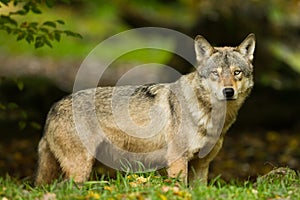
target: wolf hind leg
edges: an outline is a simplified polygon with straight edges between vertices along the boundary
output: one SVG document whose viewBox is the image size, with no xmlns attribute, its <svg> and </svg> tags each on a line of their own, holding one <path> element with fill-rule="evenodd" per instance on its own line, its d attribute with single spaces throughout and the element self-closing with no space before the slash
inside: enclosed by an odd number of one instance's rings
<svg viewBox="0 0 300 200">
<path fill-rule="evenodd" d="M 62 171 L 64 174 L 66 179 L 73 179 L 76 183 L 80 183 L 84 182 L 88 180 L 91 174 L 92 170 L 95 160 L 96 159 L 85 150 L 81 151 L 76 154 L 72 154 L 72 156 L 66 156 L 61 162 L 61 167 Z"/>
<path fill-rule="evenodd" d="M 60 168 L 59 164 L 57 160 L 51 151 L 47 142 L 45 138 L 42 138 L 40 142 L 39 143 L 38 150 L 38 154 L 39 158 L 38 159 L 38 166 L 35 179 L 35 185 L 50 184 L 53 180 L 58 178 L 60 173 Z"/>
</svg>

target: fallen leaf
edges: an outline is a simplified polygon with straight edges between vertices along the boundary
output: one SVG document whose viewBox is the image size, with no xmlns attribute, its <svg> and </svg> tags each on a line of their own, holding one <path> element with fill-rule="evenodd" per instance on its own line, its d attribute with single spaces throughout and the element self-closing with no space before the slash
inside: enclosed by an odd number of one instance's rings
<svg viewBox="0 0 300 200">
<path fill-rule="evenodd" d="M 57 198 L 56 199 L 56 194 L 54 193 L 48 193 L 44 194 L 40 200 L 56 200 Z"/>
<path fill-rule="evenodd" d="M 100 199 L 100 194 L 92 191 L 89 191 L 86 197 L 84 198 L 88 199 L 92 199 L 90 198 L 95 199 Z"/>
</svg>

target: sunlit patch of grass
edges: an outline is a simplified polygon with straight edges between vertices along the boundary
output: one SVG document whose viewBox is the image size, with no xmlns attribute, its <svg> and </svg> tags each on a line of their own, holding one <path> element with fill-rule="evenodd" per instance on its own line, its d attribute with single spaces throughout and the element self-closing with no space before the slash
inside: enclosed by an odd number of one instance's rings
<svg viewBox="0 0 300 200">
<path fill-rule="evenodd" d="M 299 175 L 292 170 L 285 170 L 284 174 L 277 171 L 273 172 L 267 176 L 260 177 L 257 182 L 253 183 L 248 181 L 241 183 L 232 182 L 226 183 L 219 178 L 212 181 L 207 185 L 202 184 L 201 182 L 197 183 L 191 187 L 187 186 L 175 179 L 170 179 L 157 175 L 154 172 L 133 174 L 122 174 L 118 173 L 115 179 L 102 179 L 93 181 L 89 181 L 82 184 L 75 184 L 72 180 L 66 181 L 56 181 L 52 184 L 38 187 L 33 187 L 28 181 L 20 181 L 13 179 L 9 176 L 0 178 L 0 199 L 73 199 L 159 199 L 163 200 L 170 199 L 182 199 L 186 200 L 193 199 L 279 199 L 300 199 L 300 182 Z M 280 179 L 276 174 L 281 174 Z"/>
</svg>

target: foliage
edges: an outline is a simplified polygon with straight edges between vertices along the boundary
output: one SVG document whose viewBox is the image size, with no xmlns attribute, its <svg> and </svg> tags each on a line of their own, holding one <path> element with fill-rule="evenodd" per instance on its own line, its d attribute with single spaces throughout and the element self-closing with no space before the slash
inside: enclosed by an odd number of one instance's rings
<svg viewBox="0 0 300 200">
<path fill-rule="evenodd" d="M 158 199 L 162 200 L 171 199 L 180 199 L 184 200 L 197 199 L 298 199 L 300 196 L 299 186 L 300 182 L 299 175 L 291 170 L 286 170 L 287 173 L 279 179 L 274 179 L 271 183 L 269 178 L 265 180 L 263 176 L 257 182 L 253 183 L 247 181 L 243 183 L 225 183 L 220 179 L 213 180 L 208 186 L 198 183 L 191 188 L 186 186 L 174 179 L 168 179 L 155 175 L 155 173 L 139 174 L 130 174 L 124 175 L 118 174 L 116 179 L 112 180 L 104 180 L 103 178 L 97 181 L 92 181 L 86 182 L 80 185 L 75 184 L 72 180 L 63 182 L 55 182 L 49 185 L 38 187 L 32 187 L 28 181 L 17 182 L 10 177 L 0 178 L 0 197 L 3 199 Z"/>
<path fill-rule="evenodd" d="M 76 37 L 81 38 L 81 35 L 72 31 L 59 29 L 59 26 L 64 25 L 64 21 L 59 19 L 54 21 L 46 21 L 42 22 L 30 21 L 23 20 L 30 12 L 38 15 L 42 13 L 43 1 L 47 7 L 53 7 L 56 1 L 60 1 L 66 3 L 70 0 L 48 0 L 44 1 L 40 0 L 0 0 L 0 9 L 7 10 L 7 14 L 0 14 L 0 30 L 6 31 L 8 34 L 12 34 L 16 36 L 17 41 L 21 40 L 25 40 L 29 43 L 34 43 L 35 48 L 39 48 L 45 45 L 52 47 L 52 41 L 61 41 L 61 36 L 64 35 Z M 22 17 L 22 20 L 18 20 L 18 17 Z"/>
<path fill-rule="evenodd" d="M 62 35 L 64 35 L 81 38 L 80 34 L 73 32 L 69 30 L 63 30 L 59 28 L 65 24 L 65 22 L 59 19 L 53 21 L 49 20 L 41 22 L 33 21 L 27 21 L 26 16 L 31 13 L 38 15 L 38 14 L 42 14 L 42 7 L 46 5 L 47 7 L 52 8 L 56 2 L 69 3 L 69 0 L 45 0 L 47 1 L 39 0 L 0 0 L 0 30 L 4 31 L 8 33 L 16 36 L 17 41 L 24 40 L 30 44 L 34 44 L 35 48 L 40 48 L 46 45 L 52 48 L 52 42 L 55 41 L 60 42 Z M 1 99 L 0 104 L 0 114 L 8 116 L 11 115 L 17 115 L 19 118 L 18 126 L 19 124 L 20 129 L 24 129 L 28 123 L 35 129 L 41 129 L 40 123 L 32 122 L 28 122 L 28 115 L 26 111 L 19 107 L 18 103 L 12 102 L 4 102 Z M 24 83 L 18 79 L 13 79 L 16 85 L 20 91 L 24 88 Z M 1 85 L 1 79 L 0 82 Z"/>
<path fill-rule="evenodd" d="M 153 26 L 160 26 L 175 29 L 194 37 L 198 34 L 204 35 L 212 44 L 221 45 L 236 44 L 251 32 L 255 33 L 257 40 L 257 45 L 255 58 L 256 76 L 256 83 L 277 89 L 282 89 L 299 88 L 300 82 L 300 45 L 300 39 L 299 35 L 300 29 L 300 0 L 294 0 L 289 1 L 283 0 L 248 1 L 240 0 L 228 0 L 222 1 L 218 0 L 202 1 L 181 0 L 173 1 L 167 1 L 153 0 L 145 2 L 140 0 L 128 1 L 120 0 L 115 2 L 115 6 L 119 8 L 118 12 L 123 21 L 132 27 Z M 182 72 L 186 72 L 186 68 L 182 63 L 172 61 L 169 63 L 175 63 L 175 68 Z"/>
<path fill-rule="evenodd" d="M 33 128 L 39 130 L 41 129 L 41 125 L 35 121 L 31 121 L 28 116 L 28 113 L 24 108 L 20 107 L 18 103 L 12 100 L 6 101 L 6 98 L 4 98 L 2 92 L 0 92 L 1 101 L 0 102 L 0 118 L 2 121 L 4 117 L 5 118 L 7 119 L 11 117 L 13 118 L 17 118 L 17 122 L 20 130 L 21 130 L 25 129 L 29 124 L 31 128 Z M 13 86 L 14 84 L 18 91 L 18 92 L 22 92 L 24 88 L 24 82 L 21 80 L 17 78 L 10 78 L 12 79 L 5 78 L 1 78 L 0 81 L 0 87 L 1 89 L 1 84 L 3 84 L 3 82 L 13 82 Z"/>
</svg>

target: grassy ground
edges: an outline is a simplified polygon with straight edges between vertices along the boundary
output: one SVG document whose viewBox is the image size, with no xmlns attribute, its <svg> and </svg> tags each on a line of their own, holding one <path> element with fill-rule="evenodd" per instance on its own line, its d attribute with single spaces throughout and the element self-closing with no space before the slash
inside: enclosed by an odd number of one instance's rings
<svg viewBox="0 0 300 200">
<path fill-rule="evenodd" d="M 86 182 L 80 186 L 71 181 L 57 182 L 50 185 L 39 187 L 32 187 L 30 183 L 26 181 L 21 181 L 15 180 L 10 177 L 0 178 L 0 197 L 2 200 L 13 199 L 40 199 L 44 200 L 65 199 L 159 199 L 163 200 L 170 199 L 255 199 L 300 199 L 300 180 L 299 174 L 287 168 L 279 168 L 266 175 L 259 177 L 255 183 L 247 181 L 240 183 L 225 183 L 220 179 L 213 180 L 206 186 L 200 183 L 195 184 L 192 188 L 184 185 L 174 179 L 168 179 L 158 176 L 153 173 L 141 174 L 118 175 L 116 179 L 110 180 L 103 180 Z"/>
</svg>

